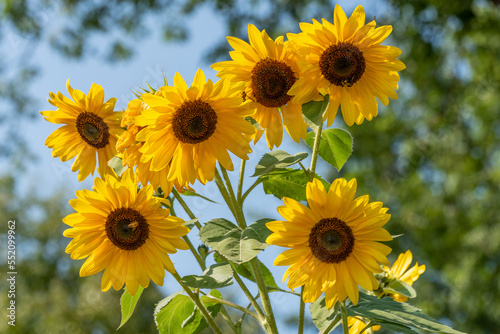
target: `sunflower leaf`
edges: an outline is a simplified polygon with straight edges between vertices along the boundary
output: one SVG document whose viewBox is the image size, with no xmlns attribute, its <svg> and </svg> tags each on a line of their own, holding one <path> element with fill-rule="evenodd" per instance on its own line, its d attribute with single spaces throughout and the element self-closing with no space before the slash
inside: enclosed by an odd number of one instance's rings
<svg viewBox="0 0 500 334">
<path fill-rule="evenodd" d="M 290 154 L 284 151 L 280 150 L 275 150 L 268 153 L 264 154 L 258 163 L 255 169 L 255 173 L 251 177 L 259 176 L 271 172 L 275 170 L 281 170 L 285 168 L 301 161 L 307 158 L 308 154 L 305 152 L 298 153 L 294 155 L 290 155 Z"/>
<path fill-rule="evenodd" d="M 323 115 L 325 110 L 328 105 L 329 99 L 329 95 L 325 95 L 323 101 L 311 101 L 306 103 L 302 105 L 303 118 L 311 129 L 316 132 L 318 128 L 322 125 L 323 121 Z"/>
<path fill-rule="evenodd" d="M 319 154 L 321 158 L 333 166 L 339 171 L 350 157 L 352 150 L 353 139 L 350 133 L 342 129 L 334 128 L 332 129 L 327 129 L 322 132 L 319 150 Z M 306 139 L 306 143 L 312 148 L 314 144 L 314 132 L 308 132 Z"/>
<path fill-rule="evenodd" d="M 236 263 L 241 263 L 249 261 L 269 245 L 264 241 L 271 233 L 264 224 L 272 220 L 269 219 L 262 219 L 254 223 L 243 230 L 231 222 L 221 218 L 211 220 L 202 227 L 199 234 L 201 241 L 218 252 L 223 256 Z"/>
<path fill-rule="evenodd" d="M 376 323 L 389 328 L 388 324 L 396 325 L 439 333 L 448 334 L 464 334 L 440 323 L 423 313 L 417 308 L 405 303 L 400 303 L 388 298 L 379 298 L 360 293 L 359 298 L 359 303 L 355 306 L 351 305 L 347 310 L 349 316 L 361 316 L 367 318 Z M 410 330 L 402 332 L 408 333 L 412 333 Z M 403 327 L 397 330 L 401 330 Z"/>
<path fill-rule="evenodd" d="M 189 275 L 182 278 L 182 283 L 192 288 L 213 289 L 225 287 L 233 284 L 232 275 L 232 270 L 230 265 L 226 263 L 227 264 L 215 264 L 206 269 L 201 276 L 195 275 Z"/>
<path fill-rule="evenodd" d="M 385 293 L 392 294 L 400 294 L 407 297 L 411 298 L 415 298 L 417 294 L 416 293 L 415 289 L 407 283 L 403 281 L 396 279 L 394 280 L 393 280 L 383 289 Z"/>
<path fill-rule="evenodd" d="M 201 313 L 196 307 L 193 301 L 187 296 L 177 293 L 166 298 L 159 303 L 155 310 L 155 323 L 160 334 L 185 334 L 198 333 L 208 326 L 206 321 Z M 215 317 L 219 311 L 221 306 L 219 303 L 205 296 L 201 296 L 200 300 L 204 305 L 212 316 Z M 217 298 L 222 299 L 222 295 L 216 290 L 212 290 L 209 294 Z"/>
<path fill-rule="evenodd" d="M 306 201 L 306 187 L 309 180 L 307 176 L 302 170 L 294 169 L 286 169 L 281 171 L 275 171 L 262 176 L 263 189 L 266 194 L 271 194 L 280 199 L 282 199 L 284 196 L 289 197 L 298 201 Z M 318 175 L 313 176 L 320 180 L 328 191 L 330 184 L 324 180 Z"/>
<path fill-rule="evenodd" d="M 121 328 L 131 317 L 135 309 L 137 303 L 142 293 L 144 288 L 140 285 L 137 291 L 133 297 L 129 292 L 128 289 L 125 288 L 123 293 L 120 299 L 121 311 L 122 317 L 121 322 L 117 330 Z"/>
<path fill-rule="evenodd" d="M 320 332 L 324 332 L 333 322 L 337 322 L 331 329 L 331 331 L 339 325 L 341 324 L 340 318 L 340 314 L 338 311 L 338 303 L 336 303 L 335 307 L 329 310 L 327 309 L 325 301 L 325 297 L 324 296 L 314 301 L 310 306 L 310 312 L 314 325 L 318 328 Z"/>
</svg>

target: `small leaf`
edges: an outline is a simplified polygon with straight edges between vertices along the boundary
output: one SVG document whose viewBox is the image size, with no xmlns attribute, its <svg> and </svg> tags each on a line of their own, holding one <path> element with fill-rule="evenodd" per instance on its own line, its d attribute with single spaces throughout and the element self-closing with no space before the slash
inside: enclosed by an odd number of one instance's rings
<svg viewBox="0 0 500 334">
<path fill-rule="evenodd" d="M 270 219 L 262 219 L 249 226 L 244 230 L 238 227 L 231 222 L 222 218 L 220 219 L 214 219 L 205 224 L 200 231 L 199 235 L 202 242 L 215 250 L 228 259 L 234 262 L 241 263 L 249 261 L 269 245 L 265 242 L 267 236 L 271 234 L 265 225 Z"/>
<path fill-rule="evenodd" d="M 144 288 L 140 285 L 137 291 L 133 297 L 126 288 L 125 288 L 120 300 L 122 319 L 120 324 L 117 330 L 123 326 L 131 317 L 135 309 L 137 303 L 142 293 Z"/>
<path fill-rule="evenodd" d="M 113 156 L 108 162 L 108 166 L 112 168 L 117 175 L 119 178 L 127 168 L 123 166 L 122 159 L 116 156 Z"/>
<path fill-rule="evenodd" d="M 322 132 L 319 150 L 319 155 L 327 162 L 333 166 L 339 171 L 351 155 L 353 139 L 349 132 L 342 129 L 332 128 L 334 129 L 327 129 Z M 314 144 L 314 133 L 310 131 L 307 135 L 306 142 L 312 148 Z"/>
<path fill-rule="evenodd" d="M 230 265 L 226 263 L 227 264 L 215 264 L 206 269 L 202 276 L 194 275 L 189 275 L 182 278 L 182 283 L 192 288 L 213 289 L 225 287 L 233 284 L 232 275 L 232 269 Z"/>
<path fill-rule="evenodd" d="M 187 227 L 191 230 L 195 225 L 195 224 L 199 219 L 199 217 L 195 218 L 184 222 L 185 223 L 181 224 Z"/>
<path fill-rule="evenodd" d="M 407 283 L 403 281 L 395 279 L 396 280 L 393 280 L 383 289 L 385 293 L 392 294 L 400 294 L 407 297 L 411 298 L 415 298 L 417 294 L 416 293 L 415 289 Z"/>
<path fill-rule="evenodd" d="M 303 118 L 311 129 L 315 132 L 317 131 L 318 127 L 322 126 L 323 120 L 323 115 L 329 102 L 329 95 L 325 95 L 323 101 L 311 101 L 302 105 Z"/>
<path fill-rule="evenodd" d="M 281 199 L 285 196 L 299 201 L 306 201 L 306 187 L 309 180 L 308 178 L 302 170 L 294 169 L 286 169 L 282 171 L 275 171 L 261 177 L 263 178 L 263 189 L 266 194 L 271 194 L 280 199 Z M 320 180 L 324 185 L 326 190 L 329 190 L 330 184 L 324 180 L 317 174 L 314 177 Z"/>
<path fill-rule="evenodd" d="M 218 313 L 221 307 L 221 305 L 219 302 L 212 299 L 206 296 L 201 296 L 200 299 L 203 304 L 207 309 L 212 317 L 215 318 L 215 317 Z M 217 290 L 211 290 L 209 294 L 210 295 L 214 297 L 222 300 L 223 298 L 222 294 Z"/>
<path fill-rule="evenodd" d="M 268 153 L 264 154 L 256 166 L 254 175 L 252 175 L 253 177 L 261 175 L 277 170 L 283 169 L 305 159 L 309 155 L 305 152 L 299 153 L 292 155 L 284 151 L 280 150 L 275 150 Z"/>
<path fill-rule="evenodd" d="M 314 324 L 320 332 L 324 331 L 329 327 L 333 321 L 337 320 L 337 316 L 340 316 L 338 309 L 338 304 L 336 303 L 335 307 L 329 310 L 327 309 L 325 301 L 325 297 L 323 296 L 311 304 L 309 309 L 311 314 L 312 320 Z M 332 329 L 332 330 L 342 323 L 339 320 L 336 325 Z"/>
</svg>

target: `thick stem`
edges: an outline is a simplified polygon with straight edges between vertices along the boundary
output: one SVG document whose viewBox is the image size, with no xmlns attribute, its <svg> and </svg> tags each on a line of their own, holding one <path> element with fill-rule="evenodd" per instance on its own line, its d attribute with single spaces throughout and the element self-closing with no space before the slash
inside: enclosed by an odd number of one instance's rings
<svg viewBox="0 0 500 334">
<path fill-rule="evenodd" d="M 264 309 L 266 316 L 267 321 L 270 331 L 270 333 L 277 334 L 278 331 L 273 311 L 271 303 L 269 297 L 267 289 L 257 258 L 253 258 L 250 262 L 257 284 Z"/>
<path fill-rule="evenodd" d="M 344 302 L 340 302 L 341 313 L 342 317 L 343 333 L 345 334 L 349 334 L 348 321 L 347 312 L 345 307 Z"/>
<path fill-rule="evenodd" d="M 215 177 L 214 179 L 219 190 L 224 200 L 228 206 L 232 213 L 235 218 L 238 219 L 237 216 L 235 205 L 236 204 L 231 198 L 221 177 L 219 172 L 216 168 L 215 171 Z"/>
<path fill-rule="evenodd" d="M 261 323 L 265 318 L 265 316 L 262 310 L 256 300 L 246 286 L 242 280 L 239 276 L 234 270 L 233 272 L 233 276 L 240 287 L 256 311 L 259 318 L 258 319 Z"/>
<path fill-rule="evenodd" d="M 305 305 L 303 298 L 304 286 L 302 286 L 301 289 L 300 300 L 299 319 L 298 334 L 303 334 L 304 328 L 304 323 Z"/>
<path fill-rule="evenodd" d="M 319 148 L 321 140 L 322 130 L 322 124 L 318 127 L 316 131 L 312 154 L 311 163 L 309 170 L 310 171 L 309 178 L 311 182 L 314 177 L 314 175 L 318 156 L 319 152 Z"/>
<path fill-rule="evenodd" d="M 176 273 L 173 274 L 173 276 L 178 282 L 184 290 L 186 292 L 196 305 L 210 326 L 211 326 L 215 333 L 219 334 L 223 334 L 222 333 L 221 331 L 208 311 L 202 303 L 197 295 L 188 287 L 184 285 L 181 281 L 181 277 Z"/>
<path fill-rule="evenodd" d="M 237 200 L 230 180 L 227 172 L 225 168 L 221 165 L 220 164 L 220 168 L 226 185 L 229 198 L 234 209 L 235 217 L 239 226 L 243 229 L 247 228 L 243 213 L 242 209 L 242 205 Z"/>
<path fill-rule="evenodd" d="M 191 219 L 196 219 L 196 217 L 190 209 L 186 203 L 175 188 L 174 189 L 173 187 L 172 192 L 174 196 L 179 202 L 185 211 Z M 199 230 L 202 226 L 201 225 L 197 220 L 195 223 L 195 224 Z"/>
<path fill-rule="evenodd" d="M 242 192 L 244 176 L 245 168 L 246 164 L 246 160 L 243 160 L 242 158 L 240 168 L 240 172 L 238 186 L 237 195 L 237 199 L 238 203 L 242 206 Z"/>
</svg>

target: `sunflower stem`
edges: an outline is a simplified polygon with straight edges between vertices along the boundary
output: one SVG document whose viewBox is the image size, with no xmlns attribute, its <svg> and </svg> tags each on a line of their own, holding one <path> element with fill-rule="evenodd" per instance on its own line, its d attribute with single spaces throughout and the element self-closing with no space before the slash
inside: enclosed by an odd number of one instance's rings
<svg viewBox="0 0 500 334">
<path fill-rule="evenodd" d="M 348 321 L 347 313 L 344 302 L 340 302 L 341 313 L 342 317 L 343 333 L 345 334 L 349 334 Z"/>
<path fill-rule="evenodd" d="M 212 299 L 217 302 L 223 304 L 230 306 L 242 312 L 251 316 L 257 320 L 260 321 L 259 316 L 258 314 L 252 311 L 251 311 L 247 308 L 246 308 L 234 303 L 214 297 L 210 295 L 206 295 L 206 297 Z M 236 328 L 233 323 L 234 329 L 235 330 Z"/>
<path fill-rule="evenodd" d="M 328 334 L 337 324 L 342 318 L 341 316 L 337 316 L 331 323 L 321 334 Z"/>
<path fill-rule="evenodd" d="M 233 276 L 240 287 L 256 311 L 258 316 L 258 320 L 262 323 L 265 318 L 265 316 L 262 310 L 256 300 L 246 286 L 242 280 L 237 273 L 233 270 Z"/>
<path fill-rule="evenodd" d="M 235 204 L 231 198 L 219 172 L 216 168 L 215 171 L 215 177 L 214 179 L 219 190 L 219 191 L 227 205 L 234 217 L 238 220 L 236 211 Z"/>
<path fill-rule="evenodd" d="M 239 178 L 237 194 L 237 201 L 241 206 L 243 205 L 242 200 L 242 192 L 244 176 L 245 168 L 246 164 L 246 160 L 242 159 L 241 161 Z"/>
<path fill-rule="evenodd" d="M 211 315 L 210 315 L 208 311 L 202 303 L 197 294 L 193 293 L 190 288 L 184 285 L 181 281 L 181 277 L 176 273 L 172 273 L 173 276 L 178 282 L 184 290 L 186 292 L 196 305 L 210 326 L 211 326 L 215 333 L 220 334 L 222 334 L 222 332 L 215 322 Z"/>
<path fill-rule="evenodd" d="M 179 202 L 183 208 L 190 218 L 191 219 L 196 219 L 196 217 L 190 209 L 186 203 L 175 188 L 173 188 L 172 191 L 172 193 L 174 196 Z M 201 224 L 197 221 L 195 221 L 195 225 L 196 225 L 198 229 L 201 229 L 202 228 Z"/>
<path fill-rule="evenodd" d="M 323 124 L 321 124 L 317 129 L 316 131 L 312 155 L 311 164 L 309 169 L 310 173 L 308 176 L 309 180 L 312 181 L 314 177 L 315 170 L 318 156 L 320 143 L 321 142 L 322 128 Z"/>
<path fill-rule="evenodd" d="M 301 287 L 300 302 L 299 317 L 298 334 L 303 334 L 304 328 L 304 320 L 305 308 L 305 304 L 303 300 L 304 286 Z"/>
<path fill-rule="evenodd" d="M 264 280 L 263 275 L 260 269 L 260 266 L 256 257 L 250 260 L 250 264 L 254 273 L 254 276 L 256 280 L 260 295 L 266 316 L 267 324 L 271 333 L 278 334 L 278 331 L 273 311 L 266 285 Z"/>
<path fill-rule="evenodd" d="M 188 245 L 192 253 L 199 264 L 202 270 L 205 271 L 206 267 L 205 262 L 201 257 L 197 250 L 194 247 L 187 235 L 186 235 L 182 237 L 183 239 Z"/>
<path fill-rule="evenodd" d="M 244 217 L 241 203 L 239 203 L 236 197 L 230 180 L 227 171 L 223 166 L 219 164 L 228 192 L 230 201 L 232 202 L 235 213 L 236 213 L 235 218 L 237 221 L 239 226 L 243 229 L 247 227 Z"/>
<path fill-rule="evenodd" d="M 240 202 L 242 205 L 246 198 L 254 188 L 262 182 L 262 179 L 260 178 L 258 178 L 245 192 L 242 196 Z"/>
</svg>

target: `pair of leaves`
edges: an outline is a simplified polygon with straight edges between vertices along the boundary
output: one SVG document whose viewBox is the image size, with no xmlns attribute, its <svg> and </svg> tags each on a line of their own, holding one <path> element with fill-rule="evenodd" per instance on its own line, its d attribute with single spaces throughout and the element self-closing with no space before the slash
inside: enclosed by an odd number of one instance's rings
<svg viewBox="0 0 500 334">
<path fill-rule="evenodd" d="M 158 303 L 154 312 L 155 322 L 160 334 L 195 334 L 200 332 L 208 326 L 208 324 L 195 304 L 188 296 L 184 295 L 179 292 L 164 299 Z M 207 309 L 211 316 L 215 317 L 220 310 L 221 304 L 206 296 L 201 296 L 200 299 L 202 303 Z M 218 290 L 212 290 L 209 294 L 219 299 L 224 299 Z"/>
<path fill-rule="evenodd" d="M 360 292 L 359 301 L 357 305 L 348 305 L 347 310 L 348 316 L 361 317 L 367 318 L 374 323 L 397 332 L 411 334 L 417 334 L 417 330 L 423 330 L 431 332 L 447 334 L 463 334 L 463 333 L 442 324 L 421 312 L 422 311 L 406 303 L 401 303 L 394 301 L 390 298 L 379 298 L 365 294 Z M 310 308 L 311 314 L 313 321 L 320 331 L 325 331 L 336 317 L 338 312 L 335 308 L 331 310 L 327 310 L 324 299 L 324 296 L 313 303 Z"/>
<path fill-rule="evenodd" d="M 199 234 L 201 241 L 231 261 L 239 264 L 250 261 L 269 245 L 265 242 L 267 238 L 272 232 L 264 225 L 271 219 L 260 219 L 243 230 L 231 222 L 222 218 L 211 220 L 202 227 Z"/>
</svg>

